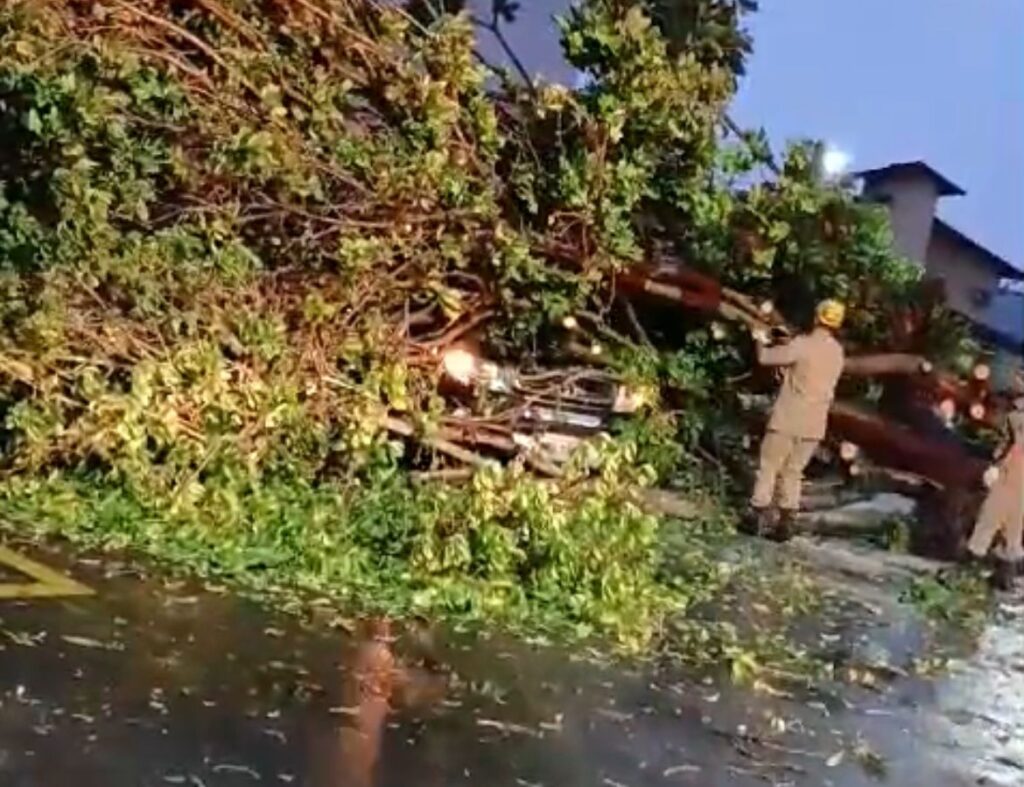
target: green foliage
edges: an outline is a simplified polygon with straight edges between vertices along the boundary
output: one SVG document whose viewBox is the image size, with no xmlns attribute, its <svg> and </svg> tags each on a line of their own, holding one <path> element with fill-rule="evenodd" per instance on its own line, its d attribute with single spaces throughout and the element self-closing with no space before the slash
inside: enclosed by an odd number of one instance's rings
<svg viewBox="0 0 1024 787">
<path fill-rule="evenodd" d="M 955 624 L 969 631 L 978 631 L 987 618 L 990 596 L 986 578 L 978 572 L 956 570 L 936 578 L 928 577 L 914 580 L 903 594 L 903 600 L 915 606 L 925 617 L 938 622 Z"/>
<path fill-rule="evenodd" d="M 15 480 L 6 486 L 0 510 L 23 533 L 58 533 L 89 547 L 135 550 L 212 579 L 228 581 L 281 602 L 301 604 L 304 593 L 322 595 L 339 604 L 399 614 L 424 613 L 467 621 L 493 620 L 512 626 L 555 629 L 573 637 L 610 636 L 631 651 L 643 647 L 660 628 L 666 615 L 683 613 L 691 599 L 677 589 L 704 585 L 702 576 L 677 569 L 669 585 L 660 577 L 659 520 L 641 511 L 633 497 L 633 485 L 650 479 L 649 470 L 636 468 L 634 450 L 626 443 L 610 443 L 589 449 L 574 473 L 559 483 L 538 480 L 517 469 L 480 471 L 468 487 L 414 486 L 391 465 L 383 464 L 366 483 L 307 485 L 295 480 L 254 483 L 225 464 L 196 490 L 189 505 L 175 504 L 170 494 L 142 496 L 131 485 L 102 482 L 79 474 Z M 694 573 L 701 564 L 696 551 L 683 565 Z"/>
<path fill-rule="evenodd" d="M 816 143 L 795 143 L 787 150 L 777 178 L 751 182 L 751 176 L 770 156 L 762 136 L 748 134 L 740 148 L 724 147 L 719 150 L 718 178 L 699 189 L 680 190 L 674 195 L 679 213 L 663 223 L 675 232 L 672 240 L 681 257 L 717 275 L 724 284 L 752 295 L 770 298 L 797 324 L 809 325 L 814 304 L 825 297 L 837 297 L 847 302 L 849 319 L 843 333 L 851 340 L 863 346 L 922 353 L 944 363 L 962 347 L 966 337 L 962 322 L 949 311 L 942 300 L 935 300 L 921 281 L 920 267 L 895 255 L 885 208 L 861 201 L 844 183 L 823 183 L 815 167 Z M 903 337 L 898 327 L 909 306 L 927 312 L 927 319 L 915 319 L 915 335 Z"/>
<path fill-rule="evenodd" d="M 722 143 L 718 129 L 750 45 L 741 22 L 754 3 L 584 0 L 560 22 L 566 59 L 594 79 L 585 90 L 490 81 L 474 50 L 474 27 L 458 2 L 401 7 L 355 0 L 290 3 L 21 2 L 0 8 L 0 406 L 5 507 L 26 527 L 51 528 L 93 545 L 132 547 L 276 595 L 285 585 L 349 600 L 499 620 L 551 619 L 582 635 L 603 631 L 636 648 L 660 627 L 666 614 L 718 585 L 709 557 L 692 542 L 673 582 L 658 573 L 658 522 L 639 511 L 628 484 L 694 470 L 693 452 L 704 441 L 730 435 L 719 393 L 742 367 L 745 338 L 707 327 L 685 331 L 668 348 L 635 344 L 604 325 L 613 370 L 651 393 L 652 417 L 625 425 L 616 446 L 602 448 L 557 485 L 511 471 L 479 474 L 467 490 L 409 485 L 408 471 L 434 469 L 440 458 L 411 446 L 434 433 L 455 410 L 439 388 L 438 351 L 477 325 L 490 353 L 522 366 L 535 365 L 568 315 L 607 313 L 619 272 L 642 260 L 650 243 L 670 240 L 683 259 L 761 295 L 843 294 L 856 306 L 852 332 L 871 341 L 881 334 L 889 300 L 902 304 L 915 283 L 889 251 L 884 221 L 844 190 L 815 182 L 807 147 L 793 148 L 780 177 L 763 182 L 753 174 L 769 154 L 762 135 L 748 134 L 742 147 Z M 413 423 L 416 439 L 398 440 L 388 431 L 389 417 Z M 514 2 L 493 6 L 495 22 L 514 15 Z M 928 324 L 944 336 L 941 313 Z"/>
<path fill-rule="evenodd" d="M 685 450 L 684 446 L 678 438 L 679 430 L 678 420 L 673 414 L 665 412 L 657 412 L 646 418 L 638 419 L 625 419 L 615 425 L 615 434 L 619 439 L 623 439 L 636 447 L 638 461 L 651 468 L 657 480 L 663 483 L 672 479 L 678 474 Z"/>
<path fill-rule="evenodd" d="M 685 617 L 674 617 L 669 621 L 670 633 L 659 642 L 666 657 L 680 660 L 694 667 L 727 673 L 734 682 L 743 684 L 798 680 L 803 681 L 821 675 L 827 666 L 805 646 L 799 644 L 798 630 L 812 620 L 819 624 L 825 611 L 821 589 L 806 573 L 804 568 L 781 557 L 758 554 L 733 554 L 729 562 L 716 565 L 701 561 L 707 572 L 703 587 L 707 591 L 693 600 L 693 612 Z M 668 566 L 679 566 L 694 558 L 695 551 L 721 541 L 723 531 L 713 526 L 693 530 L 688 523 L 685 530 L 669 530 L 668 537 L 674 547 L 668 552 Z"/>
<path fill-rule="evenodd" d="M 895 518 L 885 523 L 882 535 L 883 546 L 891 551 L 903 553 L 908 552 L 911 539 L 911 528 L 913 523 L 900 518 Z"/>
<path fill-rule="evenodd" d="M 653 18 L 665 37 L 672 52 L 692 52 L 700 61 L 726 65 L 737 74 L 743 74 L 745 70 L 745 60 L 752 50 L 752 41 L 742 24 L 744 15 L 755 12 L 760 4 L 755 0 L 710 0 L 655 0 L 651 5 Z"/>
</svg>

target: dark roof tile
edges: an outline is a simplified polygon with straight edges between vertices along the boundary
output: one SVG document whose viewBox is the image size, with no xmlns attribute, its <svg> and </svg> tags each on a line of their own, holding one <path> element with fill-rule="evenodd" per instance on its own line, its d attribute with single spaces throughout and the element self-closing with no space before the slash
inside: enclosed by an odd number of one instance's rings
<svg viewBox="0 0 1024 787">
<path fill-rule="evenodd" d="M 864 170 L 854 174 L 864 179 L 866 185 L 870 185 L 886 178 L 903 174 L 922 174 L 933 180 L 940 196 L 961 196 L 966 194 L 965 190 L 922 161 L 895 163 L 879 168 Z"/>
<path fill-rule="evenodd" d="M 937 235 L 943 235 L 954 242 L 972 249 L 988 262 L 1002 277 L 1017 280 L 1024 279 L 1024 272 L 1017 268 L 1004 258 L 991 251 L 941 219 L 936 218 L 933 220 L 932 231 L 933 237 Z"/>
</svg>

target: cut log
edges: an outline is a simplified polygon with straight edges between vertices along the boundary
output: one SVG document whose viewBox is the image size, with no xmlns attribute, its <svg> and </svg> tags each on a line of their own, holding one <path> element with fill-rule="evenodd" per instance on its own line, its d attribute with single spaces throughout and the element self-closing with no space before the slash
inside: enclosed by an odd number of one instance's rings
<svg viewBox="0 0 1024 787">
<path fill-rule="evenodd" d="M 387 429 L 394 434 L 413 440 L 470 467 L 480 468 L 493 465 L 495 461 L 465 448 L 464 444 L 491 449 L 508 457 L 520 457 L 531 469 L 545 476 L 557 477 L 562 474 L 562 470 L 536 451 L 522 450 L 511 437 L 482 430 L 469 428 L 460 429 L 449 426 L 441 429 L 437 435 L 418 435 L 412 424 L 394 417 L 388 417 L 386 423 Z"/>
<path fill-rule="evenodd" d="M 706 507 L 670 490 L 645 488 L 638 487 L 635 491 L 640 504 L 648 513 L 682 519 L 692 519 L 706 513 Z"/>
<path fill-rule="evenodd" d="M 700 311 L 713 312 L 717 311 L 722 301 L 722 289 L 718 282 L 713 278 L 684 267 L 658 268 L 651 266 L 639 266 L 623 271 L 616 283 L 628 291 L 649 293 Z"/>
<path fill-rule="evenodd" d="M 800 532 L 807 535 L 841 538 L 856 538 L 884 535 L 888 526 L 888 520 L 877 517 L 840 517 L 824 511 L 802 512 L 797 519 L 797 526 Z"/>
<path fill-rule="evenodd" d="M 876 465 L 859 465 L 858 477 L 852 488 L 864 494 L 893 493 L 905 495 L 911 497 L 917 497 L 933 489 L 942 489 L 941 485 L 915 474 Z"/>
<path fill-rule="evenodd" d="M 757 318 L 752 316 L 747 312 L 729 303 L 723 301 L 716 309 L 716 313 L 724 319 L 733 322 L 738 322 L 742 324 L 752 331 L 761 330 L 768 330 L 768 325 Z"/>
<path fill-rule="evenodd" d="M 859 447 L 854 443 L 848 441 L 844 441 L 840 444 L 839 455 L 844 462 L 851 463 L 857 458 L 860 452 Z"/>
<path fill-rule="evenodd" d="M 942 441 L 925 437 L 875 414 L 845 403 L 836 402 L 830 413 L 830 427 L 834 436 L 856 443 L 867 457 L 877 464 L 890 468 L 909 472 L 948 487 L 976 487 L 980 482 L 988 463 L 968 453 L 966 449 L 951 441 Z"/>
<path fill-rule="evenodd" d="M 846 485 L 831 489 L 816 489 L 808 483 L 801 498 L 801 509 L 808 513 L 816 513 L 837 508 L 871 498 L 870 493 Z"/>
<path fill-rule="evenodd" d="M 808 532 L 831 535 L 861 535 L 882 532 L 893 520 L 906 519 L 914 514 L 916 507 L 915 499 L 903 495 L 883 493 L 830 509 L 802 513 L 799 518 L 801 529 Z"/>
<path fill-rule="evenodd" d="M 933 367 L 924 356 L 894 353 L 892 354 L 878 354 L 848 357 L 844 363 L 843 374 L 848 376 L 916 375 L 928 373 Z"/>
<path fill-rule="evenodd" d="M 722 302 L 728 304 L 734 309 L 741 312 L 751 321 L 773 327 L 785 328 L 789 333 L 793 332 L 776 310 L 773 301 L 766 299 L 759 301 L 751 297 L 729 288 L 723 287 L 721 293 Z"/>
<path fill-rule="evenodd" d="M 762 301 L 720 285 L 715 279 L 690 268 L 680 262 L 669 265 L 634 267 L 622 274 L 617 281 L 626 292 L 647 293 L 679 304 L 687 308 L 719 316 L 729 321 L 742 323 L 751 330 L 781 328 L 793 333 L 778 314 L 771 301 Z M 986 415 L 980 420 L 993 427 L 999 417 L 987 399 L 987 383 L 992 373 L 988 364 L 978 363 L 972 369 L 970 382 L 965 382 L 954 375 L 938 372 L 924 356 L 908 353 L 883 353 L 849 357 L 844 367 L 844 374 L 853 377 L 875 376 L 890 377 L 905 376 L 916 379 L 915 385 L 927 400 L 935 402 L 952 399 L 958 410 L 967 411 L 975 401 L 986 405 Z"/>
<path fill-rule="evenodd" d="M 962 380 L 946 373 L 937 373 L 911 382 L 915 390 L 914 395 L 919 399 L 942 403 L 948 401 L 953 402 L 957 410 L 965 411 L 975 420 L 992 428 L 997 428 L 1003 416 L 998 400 L 991 397 L 987 381 L 981 380 Z M 972 407 L 980 404 L 984 411 L 977 409 L 972 413 Z M 950 405 L 942 405 L 948 409 Z"/>
<path fill-rule="evenodd" d="M 836 401 L 830 411 L 829 434 L 840 441 L 840 453 L 855 453 L 846 468 L 847 474 L 877 488 L 909 487 L 911 478 L 922 479 L 940 486 L 974 486 L 979 484 L 987 463 L 972 455 L 955 438 L 941 439 L 921 434 L 891 419 L 846 402 Z M 747 397 L 742 399 L 752 416 L 752 425 L 763 422 L 770 400 L 766 397 Z"/>
<path fill-rule="evenodd" d="M 468 450 L 457 444 L 443 437 L 424 437 L 418 439 L 422 444 L 465 464 L 475 467 L 485 467 L 493 463 L 485 457 Z M 411 438 L 415 437 L 415 430 L 412 424 L 393 417 L 388 417 L 386 422 L 387 430 L 401 437 Z"/>
<path fill-rule="evenodd" d="M 892 582 L 901 585 L 917 577 L 931 576 L 948 565 L 923 558 L 884 551 L 874 548 L 859 549 L 849 543 L 830 541 L 820 541 L 798 536 L 788 543 L 788 549 L 805 563 L 825 572 L 834 572 L 873 583 Z"/>
</svg>

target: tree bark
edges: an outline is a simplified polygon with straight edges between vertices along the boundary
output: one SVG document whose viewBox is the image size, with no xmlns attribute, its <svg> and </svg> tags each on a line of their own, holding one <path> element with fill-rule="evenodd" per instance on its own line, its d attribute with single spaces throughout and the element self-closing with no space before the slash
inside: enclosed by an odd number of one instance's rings
<svg viewBox="0 0 1024 787">
<path fill-rule="evenodd" d="M 886 418 L 842 402 L 836 402 L 830 413 L 830 428 L 833 436 L 856 443 L 868 458 L 878 465 L 915 474 L 945 487 L 971 487 L 979 485 L 988 463 L 972 454 L 952 440 L 942 441 L 918 434 Z"/>
<path fill-rule="evenodd" d="M 847 358 L 844 365 L 843 372 L 844 376 L 854 376 L 913 375 L 926 373 L 931 371 L 931 364 L 923 356 L 908 354 L 892 353 L 894 354 L 880 354 L 853 356 Z"/>
<path fill-rule="evenodd" d="M 876 550 L 859 550 L 846 543 L 834 542 L 819 542 L 804 538 L 795 538 L 788 545 L 789 550 L 801 559 L 816 568 L 866 580 L 872 583 L 887 581 L 902 583 L 917 577 L 934 575 L 937 570 L 943 568 L 943 564 L 910 555 L 903 555 Z"/>
</svg>

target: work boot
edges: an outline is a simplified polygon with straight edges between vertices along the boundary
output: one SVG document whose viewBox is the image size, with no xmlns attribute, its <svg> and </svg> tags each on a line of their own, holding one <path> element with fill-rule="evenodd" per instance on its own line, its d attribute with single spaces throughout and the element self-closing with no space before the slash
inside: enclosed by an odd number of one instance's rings
<svg viewBox="0 0 1024 787">
<path fill-rule="evenodd" d="M 770 507 L 763 508 L 750 505 L 741 519 L 739 529 L 744 534 L 761 537 L 765 537 L 772 529 L 772 511 Z"/>
<path fill-rule="evenodd" d="M 1006 563 L 992 554 L 978 555 L 965 549 L 960 557 L 960 565 L 964 571 L 969 572 L 985 580 L 992 589 L 999 590 L 1008 589 L 1013 577 L 1010 569 L 1005 565 L 999 566 Z M 946 571 L 940 571 L 940 581 L 944 576 Z"/>
<path fill-rule="evenodd" d="M 992 568 L 992 562 L 990 558 L 986 556 L 979 556 L 964 548 L 958 556 L 958 562 L 966 569 L 988 574 Z"/>
<path fill-rule="evenodd" d="M 1002 591 L 1010 591 L 1014 589 L 1016 579 L 1020 572 L 1017 562 L 1001 559 L 995 559 L 992 563 L 992 571 L 989 579 L 990 583 L 994 589 Z"/>
<path fill-rule="evenodd" d="M 796 530 L 796 511 L 792 510 L 781 510 L 777 523 L 768 536 L 771 540 L 782 543 L 791 539 Z"/>
</svg>

